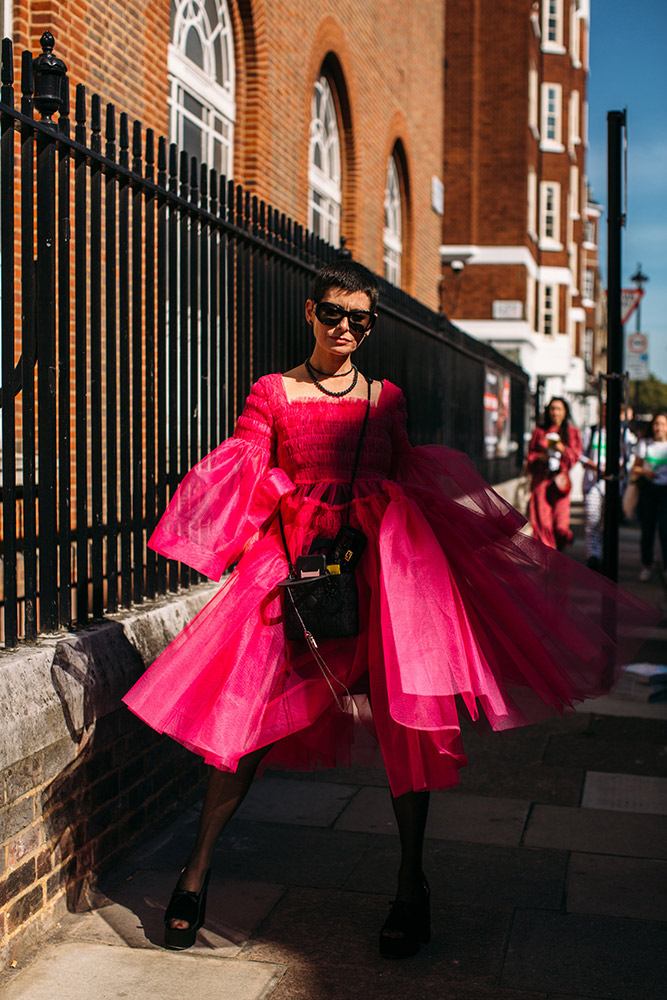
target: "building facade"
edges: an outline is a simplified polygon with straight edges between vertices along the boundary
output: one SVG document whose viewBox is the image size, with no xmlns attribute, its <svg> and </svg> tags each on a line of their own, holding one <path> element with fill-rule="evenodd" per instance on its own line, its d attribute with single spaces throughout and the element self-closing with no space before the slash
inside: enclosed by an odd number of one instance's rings
<svg viewBox="0 0 667 1000">
<path fill-rule="evenodd" d="M 170 140 L 244 186 L 299 223 L 337 245 L 342 235 L 355 257 L 434 309 L 439 305 L 441 213 L 444 101 L 444 0 L 405 4 L 382 0 L 360 4 L 354 0 L 287 0 L 278 4 L 265 0 L 138 0 L 121 6 L 108 0 L 21 0 L 5 2 L 5 25 L 9 23 L 17 52 L 26 47 L 37 54 L 41 33 L 48 27 L 56 37 L 56 52 L 67 64 L 70 77 Z"/>
<path fill-rule="evenodd" d="M 581 401 L 589 389 L 595 351 L 600 352 L 600 331 L 594 333 L 599 280 L 597 276 L 597 230 L 601 212 L 589 196 L 586 175 L 589 0 L 447 0 L 447 58 L 445 121 L 445 209 L 441 252 L 443 264 L 442 301 L 445 312 L 466 332 L 486 341 L 516 360 L 530 375 L 533 388 L 544 384 L 547 395 L 562 394 Z"/>
</svg>

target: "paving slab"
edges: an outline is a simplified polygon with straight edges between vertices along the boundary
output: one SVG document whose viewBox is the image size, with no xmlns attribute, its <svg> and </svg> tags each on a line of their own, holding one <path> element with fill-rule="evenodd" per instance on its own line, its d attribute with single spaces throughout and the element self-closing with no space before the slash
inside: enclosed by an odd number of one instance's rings
<svg viewBox="0 0 667 1000">
<path fill-rule="evenodd" d="M 574 735 L 560 734 L 551 737 L 544 759 L 545 764 L 582 767 L 586 770 L 657 776 L 667 774 L 667 755 L 665 751 L 664 724 L 657 723 L 663 730 L 662 736 L 656 738 L 652 732 L 628 734 L 627 727 L 632 720 L 606 717 L 597 720 L 598 731 L 593 729 Z M 634 720 L 639 725 L 654 726 L 655 720 Z M 614 726 L 601 726 L 603 722 L 617 724 Z M 619 735 L 614 737 L 614 728 Z"/>
<path fill-rule="evenodd" d="M 586 808 L 608 809 L 621 811 L 667 815 L 667 778 L 643 775 L 630 775 L 591 771 L 586 773 L 581 805 Z"/>
<path fill-rule="evenodd" d="M 667 817 L 645 814 L 636 814 L 598 809 L 586 809 L 545 805 L 536 805 L 531 813 L 523 840 L 525 846 L 603 854 L 612 854 L 644 858 L 667 859 Z"/>
<path fill-rule="evenodd" d="M 367 834 L 336 831 L 275 824 L 245 822 L 234 819 L 225 830 L 216 848 L 213 859 L 213 870 L 244 882 L 248 879 L 253 881 L 324 888 L 342 887 L 364 853 L 375 838 Z"/>
<path fill-rule="evenodd" d="M 483 844 L 469 844 L 447 841 L 427 840 L 424 853 L 424 869 L 429 878 L 433 896 L 450 904 L 466 903 L 502 907 L 527 906 L 560 909 L 564 895 L 568 856 L 566 851 L 532 850 Z M 376 837 L 346 882 L 344 888 L 353 891 L 390 895 L 395 892 L 396 874 L 400 858 L 398 845 L 391 838 L 381 841 Z"/>
<path fill-rule="evenodd" d="M 504 987 L 614 1000 L 663 1000 L 667 978 L 667 954 L 663 924 L 654 922 L 527 909 L 516 911 L 500 985 Z"/>
<path fill-rule="evenodd" d="M 513 845 L 519 845 L 529 808 L 529 803 L 521 800 L 465 794 L 444 793 L 432 793 L 426 834 L 427 838 Z M 389 797 L 382 790 L 375 788 L 365 788 L 360 791 L 336 822 L 335 829 L 380 834 L 394 835 L 398 833 Z"/>
<path fill-rule="evenodd" d="M 577 711 L 583 713 L 594 713 L 613 717 L 638 718 L 657 720 L 667 720 L 667 702 L 631 702 L 621 696 L 610 694 L 591 700 L 584 701 L 577 707 Z"/>
<path fill-rule="evenodd" d="M 210 957 L 204 960 L 193 955 L 122 948 L 99 944 L 72 942 L 49 948 L 4 988 L 2 1000 L 92 1000 L 113 1000 L 117 998 L 178 1000 L 195 995 L 200 1000 L 206 1000 L 223 997 L 227 1000 L 261 1000 L 268 998 L 285 970 L 279 964 Z"/>
<path fill-rule="evenodd" d="M 598 914 L 648 920 L 667 920 L 667 861 L 661 861 L 613 856 L 573 853 L 570 859 L 567 884 L 566 911 L 571 912 Z"/>
<path fill-rule="evenodd" d="M 101 941 L 112 944 L 121 941 L 132 948 L 162 948 L 164 913 L 172 891 L 178 879 L 178 871 L 147 869 L 138 872 L 135 876 L 107 888 L 105 902 L 94 911 L 95 920 L 82 920 L 79 926 L 73 925 L 71 932 L 78 938 Z M 231 957 L 237 954 L 241 945 L 248 939 L 284 893 L 283 886 L 246 880 L 242 883 L 228 878 L 221 878 L 214 870 L 208 890 L 206 924 L 198 933 L 193 951 L 211 952 Z"/>
<path fill-rule="evenodd" d="M 312 968 L 289 967 L 272 994 L 269 1000 L 547 1000 L 545 993 L 539 993 L 479 987 L 469 989 L 458 981 L 453 983 L 442 975 L 433 976 L 430 957 L 424 948 L 415 958 L 400 963 L 409 967 L 412 976 L 407 980 L 399 975 L 398 963 L 386 961 L 382 967 L 358 967 L 352 970 L 349 966 L 329 966 L 316 972 Z"/>
<path fill-rule="evenodd" d="M 271 777 L 264 777 L 253 784 L 237 814 L 240 819 L 321 827 L 330 827 L 359 789 L 357 785 L 335 784 Z"/>
<path fill-rule="evenodd" d="M 497 987 L 512 916 L 511 909 L 451 905 L 440 899 L 432 899 L 432 939 L 414 958 L 400 962 L 388 962 L 379 955 L 378 934 L 388 912 L 390 897 L 369 896 L 361 893 L 302 889 L 290 889 L 241 953 L 240 957 L 299 968 L 310 977 L 312 993 L 294 994 L 299 1000 L 326 995 L 327 983 L 337 982 L 340 995 L 340 984 L 347 981 L 349 998 L 367 997 L 359 985 L 360 976 L 364 983 L 380 973 L 390 977 L 391 987 L 385 997 L 411 997 L 409 990 L 422 975 L 440 981 L 440 989 L 431 995 L 437 998 L 444 996 L 442 983 L 460 984 L 472 994 Z"/>
</svg>

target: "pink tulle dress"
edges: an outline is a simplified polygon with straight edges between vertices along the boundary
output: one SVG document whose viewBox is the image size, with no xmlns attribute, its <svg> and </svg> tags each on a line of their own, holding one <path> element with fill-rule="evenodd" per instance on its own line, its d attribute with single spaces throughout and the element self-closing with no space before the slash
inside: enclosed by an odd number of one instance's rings
<svg viewBox="0 0 667 1000">
<path fill-rule="evenodd" d="M 343 520 L 348 485 L 367 402 L 353 397 L 288 399 L 281 374 L 270 374 L 255 383 L 232 436 L 204 458 L 184 479 L 151 539 L 150 547 L 217 580 L 235 561 L 239 562 L 212 599 L 155 661 L 124 698 L 130 709 L 157 731 L 166 733 L 217 767 L 234 771 L 241 756 L 278 740 L 265 760 L 290 767 L 312 768 L 346 763 L 370 699 L 373 725 L 394 794 L 456 785 L 458 769 L 465 764 L 458 713 L 466 710 L 474 721 L 484 716 L 494 731 L 527 724 L 609 689 L 625 638 L 639 643 L 658 615 L 604 578 L 520 532 L 525 519 L 490 488 L 463 454 L 442 446 L 411 447 L 406 432 L 406 407 L 401 390 L 386 380 L 371 408 L 353 493 L 350 522 L 367 534 L 367 547 L 356 571 L 360 597 L 361 635 L 319 643 L 331 673 L 338 696 L 304 644 L 285 642 L 277 584 L 288 572 L 276 514 L 280 504 L 292 557 L 306 551 L 317 536 L 334 537 Z"/>
</svg>

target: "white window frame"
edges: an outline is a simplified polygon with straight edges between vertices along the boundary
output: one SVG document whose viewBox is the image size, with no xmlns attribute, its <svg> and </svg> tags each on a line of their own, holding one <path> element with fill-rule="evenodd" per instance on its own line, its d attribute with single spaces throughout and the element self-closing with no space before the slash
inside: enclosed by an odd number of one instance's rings
<svg viewBox="0 0 667 1000">
<path fill-rule="evenodd" d="M 385 221 L 383 232 L 383 254 L 384 276 L 386 280 L 397 287 L 401 287 L 402 255 L 403 251 L 402 234 L 402 207 L 399 171 L 395 155 L 393 154 L 388 158 L 384 201 Z"/>
<path fill-rule="evenodd" d="M 570 32 L 569 47 L 572 64 L 575 68 L 581 68 L 581 31 L 580 20 L 578 10 L 578 3 L 572 2 L 570 5 Z"/>
<path fill-rule="evenodd" d="M 232 25 L 227 0 L 215 0 L 218 16 L 217 24 L 211 24 L 203 3 L 186 0 L 177 0 L 176 9 L 172 14 L 171 41 L 168 48 L 168 69 L 170 92 L 168 101 L 170 110 L 170 136 L 180 149 L 184 148 L 185 129 L 189 121 L 201 132 L 201 148 L 197 159 L 228 178 L 233 174 L 234 125 L 236 118 L 235 89 L 235 67 Z M 188 57 L 185 51 L 188 33 L 195 30 L 202 44 L 203 66 L 199 65 Z M 221 60 L 222 84 L 216 80 L 216 57 Z M 201 115 L 197 115 L 188 105 L 188 99 L 201 105 Z"/>
<path fill-rule="evenodd" d="M 561 231 L 561 215 L 560 211 L 561 197 L 561 187 L 559 183 L 551 181 L 541 181 L 540 186 L 540 219 L 539 248 L 549 251 L 556 251 L 564 249 L 560 237 Z"/>
<path fill-rule="evenodd" d="M 542 51 L 560 54 L 566 53 L 563 43 L 563 0 L 543 0 L 542 7 Z"/>
<path fill-rule="evenodd" d="M 527 232 L 531 239 L 537 242 L 538 238 L 537 227 L 537 173 L 533 167 L 529 167 L 527 177 Z"/>
<path fill-rule="evenodd" d="M 534 277 L 528 274 L 526 277 L 526 320 L 532 329 L 536 329 L 535 306 L 535 302 L 536 282 Z"/>
<path fill-rule="evenodd" d="M 558 313 L 560 286 L 556 284 L 548 284 L 540 283 L 540 332 L 546 336 L 555 336 L 558 332 Z"/>
<path fill-rule="evenodd" d="M 580 124 L 580 94 L 578 90 L 573 90 L 570 95 L 568 110 L 568 143 L 570 151 L 573 151 L 574 147 L 581 143 Z"/>
<path fill-rule="evenodd" d="M 569 261 L 570 271 L 572 275 L 572 286 L 571 291 L 573 295 L 577 295 L 579 291 L 578 284 L 578 280 L 579 276 L 578 265 L 579 256 L 578 252 L 579 248 L 577 242 L 572 242 L 569 246 Z"/>
<path fill-rule="evenodd" d="M 588 218 L 583 221 L 583 239 L 582 244 L 584 249 L 591 250 L 597 249 L 597 237 L 595 220 Z M 594 237 L 591 239 L 588 237 L 590 236 Z"/>
<path fill-rule="evenodd" d="M 580 193 L 579 168 L 575 165 L 570 166 L 570 189 L 569 193 L 570 201 L 570 218 L 576 220 L 580 220 Z"/>
<path fill-rule="evenodd" d="M 528 124 L 533 137 L 538 141 L 540 136 L 539 129 L 539 109 L 538 105 L 539 89 L 538 72 L 536 67 L 532 63 L 529 69 L 528 94 Z"/>
<path fill-rule="evenodd" d="M 595 281 L 596 273 L 595 268 L 585 267 L 583 271 L 582 294 L 582 303 L 589 308 L 594 306 L 595 286 Z"/>
<path fill-rule="evenodd" d="M 541 124 L 540 133 L 541 137 L 540 148 L 545 151 L 560 152 L 565 151 L 562 142 L 562 84 L 546 82 L 541 84 Z"/>
<path fill-rule="evenodd" d="M 12 37 L 13 31 L 13 0 L 0 0 L 0 38 Z"/>
<path fill-rule="evenodd" d="M 593 364 L 594 329 L 587 326 L 584 330 L 583 355 L 584 365 L 587 372 L 592 374 Z"/>
<path fill-rule="evenodd" d="M 341 152 L 339 127 L 332 87 L 328 77 L 322 73 L 315 84 L 312 97 L 309 154 L 308 228 L 335 247 L 340 244 L 340 221 L 342 206 Z M 322 167 L 315 162 L 315 154 L 319 150 Z"/>
</svg>

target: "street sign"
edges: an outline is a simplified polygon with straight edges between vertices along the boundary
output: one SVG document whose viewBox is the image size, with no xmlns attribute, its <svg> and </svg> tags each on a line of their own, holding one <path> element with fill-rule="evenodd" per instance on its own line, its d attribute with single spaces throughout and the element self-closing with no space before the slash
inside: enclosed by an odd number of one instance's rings
<svg viewBox="0 0 667 1000">
<path fill-rule="evenodd" d="M 649 378 L 649 371 L 648 336 L 643 333 L 636 332 L 626 334 L 626 367 L 629 379 L 635 381 L 641 381 Z"/>
<path fill-rule="evenodd" d="M 649 375 L 649 365 L 648 354 L 628 356 L 627 366 L 628 378 L 633 381 L 642 381 L 648 379 Z"/>
<path fill-rule="evenodd" d="M 637 309 L 644 294 L 644 288 L 637 287 L 632 289 L 621 289 L 621 320 L 622 326 L 626 324 L 628 320 Z"/>
<path fill-rule="evenodd" d="M 628 352 L 632 354 L 643 354 L 648 352 L 648 338 L 644 333 L 636 333 L 627 334 L 627 344 Z"/>
</svg>

